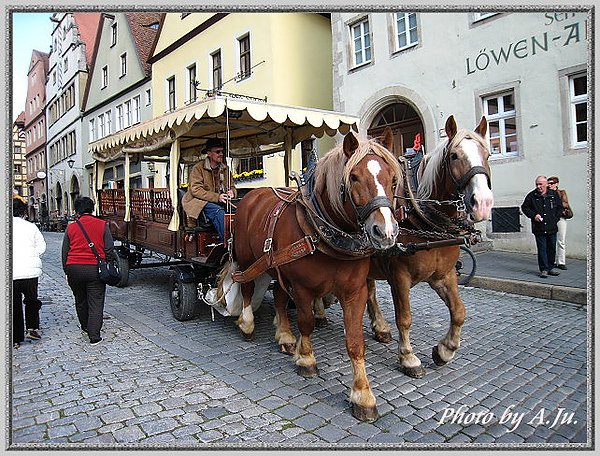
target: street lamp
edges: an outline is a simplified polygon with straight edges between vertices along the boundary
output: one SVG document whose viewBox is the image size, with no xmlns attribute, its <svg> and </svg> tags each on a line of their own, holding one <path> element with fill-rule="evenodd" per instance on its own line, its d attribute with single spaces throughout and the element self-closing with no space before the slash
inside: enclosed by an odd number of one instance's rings
<svg viewBox="0 0 600 456">
<path fill-rule="evenodd" d="M 75 160 L 72 159 L 72 158 L 67 161 L 67 165 L 68 165 L 70 169 L 77 169 L 81 170 L 84 168 L 79 167 L 75 167 L 74 164 L 75 164 Z"/>
</svg>

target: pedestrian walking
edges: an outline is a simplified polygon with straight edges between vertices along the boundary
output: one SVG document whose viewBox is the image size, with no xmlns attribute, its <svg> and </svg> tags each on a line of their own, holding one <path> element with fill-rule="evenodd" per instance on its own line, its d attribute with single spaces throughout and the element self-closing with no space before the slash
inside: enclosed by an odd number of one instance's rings
<svg viewBox="0 0 600 456">
<path fill-rule="evenodd" d="M 520 208 L 526 216 L 531 219 L 532 227 L 532 231 L 536 240 L 538 265 L 540 272 L 540 277 L 545 278 L 549 275 L 556 276 L 561 272 L 553 270 L 553 268 L 556 252 L 556 242 L 558 229 L 557 224 L 563 212 L 563 208 L 561 199 L 557 192 L 548 188 L 548 179 L 544 176 L 538 176 L 535 181 L 536 189 L 527 194 Z"/>
<path fill-rule="evenodd" d="M 42 262 L 40 256 L 46 251 L 46 242 L 36 225 L 25 220 L 28 209 L 27 204 L 20 198 L 13 198 L 12 264 L 13 268 L 13 324 L 12 329 L 13 347 L 18 348 L 25 338 L 32 340 L 37 340 L 41 339 L 39 310 L 42 304 L 38 297 L 38 280 L 42 273 Z M 25 320 L 23 316 L 23 304 L 25 308 Z"/>
<path fill-rule="evenodd" d="M 560 196 L 563 207 L 563 212 L 557 224 L 558 230 L 557 234 L 556 255 L 556 259 L 555 264 L 558 269 L 565 270 L 567 269 L 566 262 L 566 243 L 567 221 L 573 217 L 573 213 L 569 203 L 568 197 L 566 191 L 562 189 L 559 189 L 559 178 L 556 176 L 552 176 L 548 178 L 549 188 L 557 192 Z"/>
<path fill-rule="evenodd" d="M 80 197 L 74 203 L 77 220 L 67 226 L 63 240 L 62 249 L 62 265 L 69 285 L 74 295 L 76 310 L 81 329 L 89 338 L 91 344 L 96 345 L 102 341 L 101 332 L 105 298 L 106 284 L 100 280 L 97 265 L 98 261 L 84 233 L 86 232 L 99 254 L 105 260 L 114 256 L 114 242 L 107 222 L 93 216 L 94 201 L 87 197 Z"/>
</svg>

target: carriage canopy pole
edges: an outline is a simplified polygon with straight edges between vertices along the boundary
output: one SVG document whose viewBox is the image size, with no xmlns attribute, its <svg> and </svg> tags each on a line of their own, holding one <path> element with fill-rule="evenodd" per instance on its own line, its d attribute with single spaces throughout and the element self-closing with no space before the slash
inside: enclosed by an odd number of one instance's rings
<svg viewBox="0 0 600 456">
<path fill-rule="evenodd" d="M 285 133 L 284 144 L 285 151 L 284 162 L 285 184 L 287 188 L 289 185 L 290 175 L 292 147 L 292 129 L 288 127 L 285 127 L 286 135 Z"/>
<path fill-rule="evenodd" d="M 93 195 L 96 200 L 98 197 L 98 192 L 102 187 L 103 178 L 106 166 L 106 162 L 95 161 L 95 169 L 93 183 L 93 190 L 94 194 Z M 97 215 L 99 210 L 98 201 L 96 201 L 95 214 Z"/>
<path fill-rule="evenodd" d="M 169 187 L 172 206 L 174 208 L 172 217 L 168 226 L 168 231 L 178 231 L 180 222 L 179 217 L 179 212 L 177 209 L 179 203 L 178 200 L 178 177 L 180 153 L 180 140 L 178 136 L 171 144 L 171 148 L 169 156 L 169 164 L 170 172 Z"/>
<path fill-rule="evenodd" d="M 130 154 L 126 152 L 125 154 L 124 173 L 124 183 L 125 205 L 125 212 L 124 221 L 129 222 L 130 220 L 131 209 L 130 206 Z"/>
</svg>

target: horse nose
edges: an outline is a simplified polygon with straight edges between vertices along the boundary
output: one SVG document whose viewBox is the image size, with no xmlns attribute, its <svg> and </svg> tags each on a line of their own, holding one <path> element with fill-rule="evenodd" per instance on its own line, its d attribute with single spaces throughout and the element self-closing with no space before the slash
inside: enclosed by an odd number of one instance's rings
<svg viewBox="0 0 600 456">
<path fill-rule="evenodd" d="M 473 194 L 470 199 L 470 203 L 472 210 L 473 214 L 476 215 L 478 220 L 483 220 L 489 218 L 490 212 L 492 207 L 494 203 L 493 196 L 490 191 L 489 194 Z"/>
<path fill-rule="evenodd" d="M 390 223 L 386 223 L 384 227 L 380 226 L 380 224 L 375 223 L 372 227 L 372 234 L 374 238 L 380 241 L 394 242 L 398 234 L 399 230 L 398 224 L 395 220 Z"/>
</svg>

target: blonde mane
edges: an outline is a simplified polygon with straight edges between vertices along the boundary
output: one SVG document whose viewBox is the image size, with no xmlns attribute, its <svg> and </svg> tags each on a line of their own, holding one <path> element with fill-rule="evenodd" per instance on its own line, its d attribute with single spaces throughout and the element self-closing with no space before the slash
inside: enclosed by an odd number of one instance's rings
<svg viewBox="0 0 600 456">
<path fill-rule="evenodd" d="M 383 159 L 387 165 L 391 167 L 395 176 L 399 177 L 401 172 L 397 158 L 393 155 L 375 139 L 371 139 L 357 138 L 359 143 L 359 147 L 352 156 L 348 159 L 344 153 L 343 148 L 343 143 L 340 143 L 319 160 L 315 169 L 315 191 L 318 193 L 326 193 L 333 209 L 334 213 L 346 220 L 347 218 L 343 206 L 342 195 L 340 191 L 342 181 L 346 188 L 350 188 L 350 174 L 352 169 L 366 156 L 371 153 L 375 154 Z"/>
<path fill-rule="evenodd" d="M 473 131 L 462 129 L 457 132 L 450 142 L 446 140 L 438 144 L 433 152 L 425 155 L 421 163 L 418 173 L 418 179 L 419 183 L 417 195 L 419 199 L 426 199 L 430 197 L 435 189 L 435 185 L 439 182 L 440 176 L 443 169 L 443 162 L 445 155 L 445 149 L 449 151 L 453 149 L 464 139 L 471 139 L 476 141 L 483 149 L 487 150 L 488 146 L 484 138 Z"/>
</svg>

